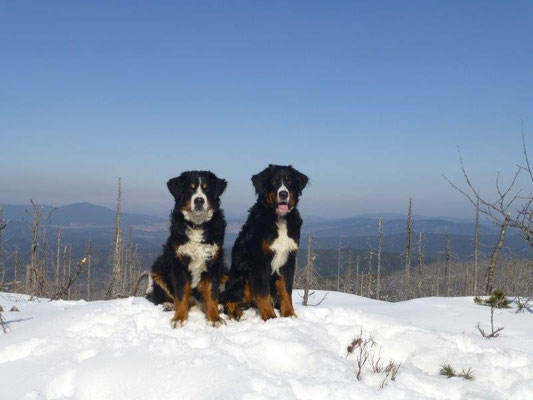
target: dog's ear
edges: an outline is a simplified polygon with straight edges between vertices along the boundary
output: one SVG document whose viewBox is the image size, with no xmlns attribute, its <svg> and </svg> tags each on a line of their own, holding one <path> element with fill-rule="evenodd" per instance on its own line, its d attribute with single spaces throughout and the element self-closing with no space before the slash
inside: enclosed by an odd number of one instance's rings
<svg viewBox="0 0 533 400">
<path fill-rule="evenodd" d="M 255 175 L 253 175 L 251 179 L 257 195 L 259 195 L 265 192 L 266 192 L 268 185 L 268 181 L 270 177 L 270 173 L 271 167 L 273 165 L 268 165 L 270 166 L 266 168 L 262 171 Z"/>
<path fill-rule="evenodd" d="M 185 180 L 183 174 L 179 176 L 171 179 L 167 182 L 167 186 L 170 192 L 174 197 L 177 200 L 182 190 L 183 192 Z"/>
<path fill-rule="evenodd" d="M 214 174 L 210 171 L 210 176 L 211 184 L 213 185 L 216 196 L 219 197 L 223 194 L 227 186 L 227 181 L 224 179 L 219 178 Z"/>
<path fill-rule="evenodd" d="M 290 168 L 294 178 L 293 178 L 296 183 L 296 188 L 299 195 L 301 195 L 302 192 L 308 183 L 309 179 L 306 175 L 298 171 L 291 166 L 288 167 Z"/>
</svg>

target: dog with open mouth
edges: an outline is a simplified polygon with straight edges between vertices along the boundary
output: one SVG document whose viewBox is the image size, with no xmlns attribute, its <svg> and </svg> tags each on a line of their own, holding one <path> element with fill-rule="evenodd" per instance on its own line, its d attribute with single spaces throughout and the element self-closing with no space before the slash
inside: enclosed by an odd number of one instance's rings
<svg viewBox="0 0 533 400">
<path fill-rule="evenodd" d="M 197 300 L 205 312 L 208 323 L 214 326 L 220 325 L 223 321 L 220 317 L 218 308 L 220 284 L 225 269 L 224 265 L 223 246 L 226 223 L 223 211 L 220 207 L 220 198 L 228 183 L 209 171 L 186 171 L 179 176 L 171 179 L 166 183 L 175 200 L 175 206 L 171 214 L 170 234 L 163 248 L 163 254 L 157 258 L 151 269 L 152 291 L 146 297 L 156 304 L 172 303 L 175 311 L 171 323 L 174 328 L 184 325 L 187 319 L 191 300 Z"/>
<path fill-rule="evenodd" d="M 239 320 L 243 314 L 243 309 L 253 305 L 257 308 L 262 319 L 266 320 L 276 317 L 274 307 L 278 308 L 282 317 L 296 317 L 291 297 L 295 270 L 295 261 L 299 243 L 302 220 L 297 209 L 299 198 L 308 182 L 308 177 L 291 166 L 270 165 L 251 179 L 257 195 L 257 203 L 249 210 L 249 215 L 233 246 L 231 267 L 223 296 L 225 311 L 230 318 Z"/>
</svg>

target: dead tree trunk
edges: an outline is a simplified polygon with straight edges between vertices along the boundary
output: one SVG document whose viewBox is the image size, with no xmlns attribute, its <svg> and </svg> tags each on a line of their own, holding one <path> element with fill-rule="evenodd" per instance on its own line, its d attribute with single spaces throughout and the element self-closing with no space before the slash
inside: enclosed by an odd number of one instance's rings
<svg viewBox="0 0 533 400">
<path fill-rule="evenodd" d="M 362 269 L 361 268 L 360 279 L 360 289 L 359 294 L 360 292 L 360 296 L 364 296 L 364 287 L 365 275 Z"/>
<path fill-rule="evenodd" d="M 372 269 L 372 262 L 374 253 L 371 247 L 369 248 L 368 261 L 367 281 L 367 297 L 369 298 L 371 297 L 371 293 Z"/>
<path fill-rule="evenodd" d="M 59 289 L 60 285 L 60 276 L 61 254 L 61 230 L 59 227 L 57 230 L 57 238 L 56 255 L 55 276 L 55 287 L 56 293 Z"/>
<path fill-rule="evenodd" d="M 436 291 L 435 296 L 438 297 L 440 296 L 440 268 L 441 270 L 440 260 L 439 260 L 436 265 Z"/>
<path fill-rule="evenodd" d="M 358 254 L 356 257 L 356 272 L 355 279 L 354 292 L 357 294 L 362 295 L 360 291 L 359 292 L 360 268 L 360 257 Z"/>
<path fill-rule="evenodd" d="M 423 233 L 421 232 L 419 233 L 418 252 L 417 258 L 418 260 L 418 276 L 417 293 L 418 297 L 422 297 L 423 295 L 423 267 L 424 263 L 423 244 Z"/>
<path fill-rule="evenodd" d="M 132 228 L 130 225 L 128 232 L 128 240 L 127 263 L 127 279 L 125 282 L 125 292 L 128 293 L 132 291 L 135 284 L 135 274 L 134 270 L 135 266 L 135 252 L 133 246 L 133 239 Z"/>
<path fill-rule="evenodd" d="M 41 235 L 41 247 L 39 267 L 38 293 L 39 296 L 44 296 L 47 274 L 48 257 L 47 254 L 48 250 L 47 249 L 47 232 L 44 228 Z"/>
<path fill-rule="evenodd" d="M 446 291 L 446 296 L 449 297 L 451 296 L 451 285 L 450 268 L 451 252 L 451 248 L 449 238 L 447 234 L 445 237 L 445 269 Z"/>
<path fill-rule="evenodd" d="M 339 292 L 340 290 L 340 285 L 341 267 L 341 244 L 339 240 L 338 248 L 338 252 L 337 278 L 336 291 Z"/>
<path fill-rule="evenodd" d="M 91 301 L 92 297 L 92 257 L 93 251 L 92 240 L 89 240 L 89 243 L 87 253 L 87 273 L 86 292 L 87 301 Z"/>
<path fill-rule="evenodd" d="M 32 224 L 32 236 L 31 249 L 30 266 L 30 270 L 28 276 L 29 281 L 28 284 L 29 293 L 32 297 L 35 293 L 36 287 L 35 276 L 38 266 L 39 227 L 40 225 L 42 214 L 42 207 L 31 200 L 33 221 Z"/>
<path fill-rule="evenodd" d="M 510 214 L 506 214 L 506 216 L 501 228 L 500 234 L 497 242 L 491 257 L 487 274 L 487 283 L 485 293 L 487 295 L 491 295 L 493 288 L 494 275 L 499 254 L 503 245 L 505 238 L 507 228 L 510 218 Z"/>
<path fill-rule="evenodd" d="M 348 255 L 348 261 L 347 270 L 345 274 L 344 283 L 344 292 L 347 293 L 351 293 L 352 275 L 352 253 L 350 248 L 350 251 Z"/>
<path fill-rule="evenodd" d="M 377 259 L 376 292 L 376 299 L 380 300 L 381 294 L 381 264 L 382 246 L 383 240 L 382 223 L 382 219 L 381 216 L 378 220 L 378 246 Z"/>
<path fill-rule="evenodd" d="M 67 265 L 67 273 L 66 275 L 68 280 L 67 281 L 67 285 L 72 279 L 71 263 L 72 261 L 72 245 L 68 245 L 68 253 L 67 257 L 65 261 Z M 72 290 L 71 292 L 72 287 L 72 283 L 68 286 L 67 295 L 67 299 L 70 300 L 71 298 Z"/>
<path fill-rule="evenodd" d="M 302 305 L 307 306 L 308 304 L 309 295 L 310 287 L 313 273 L 313 269 L 312 262 L 313 264 L 312 245 L 312 235 L 308 233 L 307 238 L 307 263 L 305 271 L 304 288 L 303 298 L 302 301 Z"/>
<path fill-rule="evenodd" d="M 16 250 L 14 254 L 13 262 L 14 272 L 14 281 L 17 282 L 20 277 L 20 259 L 18 250 Z"/>
<path fill-rule="evenodd" d="M 405 267 L 404 298 L 407 299 L 410 297 L 410 278 L 411 262 L 412 240 L 413 227 L 412 216 L 412 200 L 413 199 L 409 198 L 409 204 L 407 220 L 406 241 L 406 250 Z"/>
<path fill-rule="evenodd" d="M 122 267 L 121 263 L 122 259 L 122 243 L 121 216 L 121 180 L 119 177 L 118 183 L 117 202 L 115 212 L 114 231 L 112 263 L 113 261 L 112 273 L 111 294 L 113 298 L 118 297 L 120 294 L 122 286 L 121 284 L 122 272 Z"/>
<path fill-rule="evenodd" d="M 472 293 L 475 297 L 478 293 L 478 289 L 477 287 L 478 281 L 478 270 L 479 248 L 479 223 L 480 219 L 479 202 L 479 197 L 476 203 L 476 216 L 475 220 L 474 239 L 474 254 L 473 277 L 473 284 Z"/>
<path fill-rule="evenodd" d="M 63 268 L 62 285 L 63 287 L 66 283 L 68 278 L 67 275 L 67 263 L 68 249 L 68 245 L 65 245 L 63 251 Z"/>
</svg>

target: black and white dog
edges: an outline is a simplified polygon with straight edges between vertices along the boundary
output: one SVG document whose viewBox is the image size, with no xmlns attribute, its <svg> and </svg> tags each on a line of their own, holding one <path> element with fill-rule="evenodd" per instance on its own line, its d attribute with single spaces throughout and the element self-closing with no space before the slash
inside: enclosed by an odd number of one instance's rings
<svg viewBox="0 0 533 400">
<path fill-rule="evenodd" d="M 242 310 L 253 304 L 257 307 L 263 320 L 276 317 L 273 306 L 279 309 L 282 317 L 296 316 L 294 310 L 291 297 L 295 268 L 295 260 L 299 243 L 302 220 L 296 207 L 300 196 L 308 181 L 308 177 L 290 166 L 268 165 L 270 166 L 251 178 L 257 195 L 257 203 L 250 209 L 248 218 L 233 246 L 231 267 L 224 295 L 225 311 L 230 318 L 238 319 L 242 318 Z"/>
<path fill-rule="evenodd" d="M 170 302 L 174 303 L 175 313 L 171 321 L 172 327 L 182 326 L 187 321 L 191 295 L 202 303 L 208 323 L 218 327 L 222 321 L 219 315 L 218 304 L 220 282 L 224 271 L 223 243 L 226 224 L 223 211 L 220 207 L 220 197 L 226 188 L 227 182 L 208 171 L 187 171 L 167 182 L 168 189 L 175 198 L 175 206 L 171 214 L 170 236 L 163 248 L 163 254 L 157 258 L 151 269 L 154 290 L 146 297 L 156 304 Z"/>
</svg>

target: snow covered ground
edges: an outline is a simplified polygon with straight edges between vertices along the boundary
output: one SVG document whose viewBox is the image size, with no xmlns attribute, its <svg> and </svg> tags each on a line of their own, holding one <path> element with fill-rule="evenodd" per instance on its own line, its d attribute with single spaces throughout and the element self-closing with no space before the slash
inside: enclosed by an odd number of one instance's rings
<svg viewBox="0 0 533 400">
<path fill-rule="evenodd" d="M 141 298 L 91 302 L 77 301 L 28 301 L 26 296 L 0 293 L 0 305 L 7 311 L 15 304 L 21 312 L 3 312 L 10 328 L 7 334 L 0 334 L 0 399 L 81 399 L 85 400 L 156 399 L 400 399 L 500 399 L 533 400 L 533 313 L 516 314 L 513 310 L 498 310 L 495 315 L 496 325 L 505 327 L 500 337 L 488 340 L 481 337 L 475 326 L 478 321 L 487 328 L 491 309 L 473 304 L 472 298 L 427 298 L 392 304 L 339 293 L 331 293 L 319 307 L 303 307 L 298 293 L 293 294 L 299 318 L 261 321 L 253 310 L 247 311 L 248 320 L 238 322 L 231 321 L 219 328 L 208 327 L 200 311 L 192 311 L 187 326 L 174 330 L 168 325 L 171 315 Z M 384 374 L 375 374 L 366 366 L 359 382 L 356 378 L 356 358 L 354 354 L 346 357 L 346 348 L 362 329 L 374 338 L 381 350 L 381 359 L 403 362 L 397 378 L 380 389 Z M 458 370 L 472 367 L 475 381 L 439 376 L 440 365 L 449 363 Z"/>
</svg>

